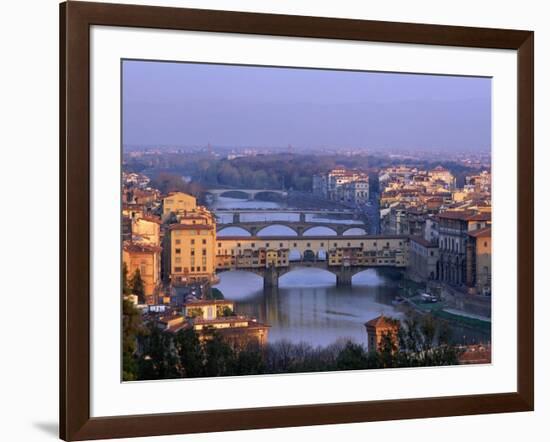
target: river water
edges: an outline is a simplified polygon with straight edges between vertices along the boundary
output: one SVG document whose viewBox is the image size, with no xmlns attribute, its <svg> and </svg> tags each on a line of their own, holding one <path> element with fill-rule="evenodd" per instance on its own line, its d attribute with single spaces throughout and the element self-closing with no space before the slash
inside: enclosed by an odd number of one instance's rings
<svg viewBox="0 0 550 442">
<path fill-rule="evenodd" d="M 354 276 L 351 287 L 336 287 L 336 276 L 322 269 L 302 268 L 283 275 L 280 279 L 278 288 L 264 290 L 262 278 L 252 273 L 240 271 L 223 272 L 219 274 L 220 282 L 215 286 L 221 290 L 226 298 L 236 302 L 236 312 L 254 317 L 260 322 L 270 325 L 269 342 L 285 339 L 296 343 L 306 342 L 314 346 L 320 345 L 324 346 L 343 338 L 353 340 L 366 346 L 367 338 L 364 322 L 383 314 L 397 318 L 403 318 L 402 311 L 397 310 L 391 301 L 402 292 L 398 283 L 375 269 L 369 269 Z M 230 198 L 221 198 L 211 207 L 214 211 L 218 208 L 277 208 L 277 203 L 269 202 L 247 201 Z M 471 343 L 486 341 L 491 337 L 483 333 L 459 326 L 451 323 L 452 340 L 457 343 Z M 266 236 L 279 234 L 283 235 L 296 234 L 285 226 L 276 225 L 263 230 Z M 260 220 L 270 219 L 281 220 L 282 216 L 291 216 L 291 214 L 264 212 L 258 214 Z M 235 228 L 227 228 L 222 232 L 226 235 L 239 235 L 248 233 Z M 335 234 L 332 230 L 319 226 L 315 234 Z M 248 220 L 253 221 L 254 214 L 247 214 Z M 350 219 L 348 223 L 357 223 Z M 320 233 L 318 229 L 327 229 Z"/>
</svg>

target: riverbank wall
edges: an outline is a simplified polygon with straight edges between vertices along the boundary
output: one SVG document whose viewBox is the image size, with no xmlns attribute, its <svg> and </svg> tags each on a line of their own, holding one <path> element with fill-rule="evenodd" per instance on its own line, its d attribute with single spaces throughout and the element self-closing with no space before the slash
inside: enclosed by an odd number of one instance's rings
<svg viewBox="0 0 550 442">
<path fill-rule="evenodd" d="M 447 307 L 465 312 L 466 313 L 491 318 L 492 298 L 488 296 L 474 295 L 465 293 L 457 289 L 444 284 L 437 284 L 428 284 L 428 289 L 437 293 L 445 303 Z"/>
</svg>

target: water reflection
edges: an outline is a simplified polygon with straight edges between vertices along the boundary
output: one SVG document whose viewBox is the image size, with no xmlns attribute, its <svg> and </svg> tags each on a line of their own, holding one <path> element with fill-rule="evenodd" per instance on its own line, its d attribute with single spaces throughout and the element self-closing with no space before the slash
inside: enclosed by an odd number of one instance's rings
<svg viewBox="0 0 550 442">
<path fill-rule="evenodd" d="M 373 269 L 369 269 L 354 276 L 352 287 L 336 287 L 334 274 L 320 269 L 302 268 L 281 276 L 278 289 L 264 289 L 262 278 L 257 275 L 244 271 L 225 272 L 220 274 L 220 282 L 217 286 L 224 294 L 226 298 L 236 301 L 236 309 L 238 313 L 252 316 L 270 325 L 270 341 L 285 339 L 295 342 L 305 341 L 313 345 L 328 345 L 341 338 L 349 338 L 366 345 L 365 322 L 381 314 L 385 314 L 403 320 L 405 314 L 394 307 L 391 302 L 400 290 L 397 283 L 383 276 Z M 452 324 L 451 329 L 452 340 L 458 343 L 469 343 L 489 339 L 488 335 Z"/>
<path fill-rule="evenodd" d="M 280 287 L 276 289 L 263 290 L 262 280 L 256 275 L 244 272 L 230 272 L 221 274 L 219 288 L 227 298 L 237 301 L 237 312 L 253 316 L 271 325 L 270 340 L 287 339 L 294 342 L 305 341 L 314 345 L 327 345 L 340 338 L 351 338 L 358 342 L 366 342 L 364 323 L 382 313 L 401 318 L 402 313 L 396 311 L 391 304 L 393 297 L 392 288 L 388 285 L 380 285 L 384 282 L 373 270 L 360 273 L 352 288 L 335 287 L 335 276 L 330 272 L 317 269 L 303 268 L 281 276 Z"/>
<path fill-rule="evenodd" d="M 209 206 L 213 209 L 231 209 L 236 208 L 245 209 L 268 208 L 278 208 L 285 207 L 285 205 L 281 203 L 264 201 L 248 200 L 236 198 L 223 197 L 219 197 Z"/>
</svg>

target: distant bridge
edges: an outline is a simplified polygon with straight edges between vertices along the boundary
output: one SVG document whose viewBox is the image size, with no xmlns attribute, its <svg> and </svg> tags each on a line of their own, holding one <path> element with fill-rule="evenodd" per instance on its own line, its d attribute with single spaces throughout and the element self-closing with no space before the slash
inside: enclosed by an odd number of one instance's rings
<svg viewBox="0 0 550 442">
<path fill-rule="evenodd" d="M 281 207 L 281 208 L 249 208 L 235 209 L 231 208 L 223 209 L 225 208 L 215 209 L 216 213 L 224 214 L 225 213 L 262 213 L 266 212 L 285 213 L 303 214 L 326 215 L 350 215 L 354 216 L 358 213 L 352 209 L 310 209 L 288 208 Z"/>
<path fill-rule="evenodd" d="M 268 227 L 277 226 L 281 226 L 289 228 L 295 232 L 298 237 L 302 237 L 310 230 L 317 227 L 324 227 L 330 229 L 338 236 L 343 236 L 345 232 L 351 229 L 361 229 L 365 235 L 368 231 L 368 226 L 364 224 L 353 224 L 318 222 L 311 222 L 301 221 L 297 222 L 289 221 L 252 221 L 250 222 L 236 222 L 217 225 L 217 232 L 220 233 L 229 228 L 239 228 L 245 230 L 252 236 L 261 236 L 261 231 Z M 220 236 L 219 238 L 224 238 L 224 236 Z M 272 237 L 267 235 L 264 237 Z"/>
<path fill-rule="evenodd" d="M 208 189 L 205 193 L 210 194 L 215 198 L 222 197 L 226 196 L 230 194 L 240 193 L 246 198 L 250 200 L 255 199 L 258 195 L 263 194 L 274 194 L 284 198 L 288 197 L 288 192 L 286 191 L 275 189 L 247 189 L 237 188 L 233 189 L 228 188 L 224 189 Z"/>
<path fill-rule="evenodd" d="M 268 215 L 277 214 L 292 214 L 299 215 L 299 222 L 306 222 L 307 215 L 320 215 L 326 217 L 333 217 L 335 216 L 340 217 L 343 215 L 347 217 L 345 219 L 361 219 L 361 214 L 351 210 L 314 210 L 298 209 L 276 208 L 270 208 L 268 209 L 216 209 L 215 212 L 216 216 L 225 215 L 232 215 L 232 223 L 236 224 L 241 222 L 241 214 L 248 214 Z M 223 224 L 223 219 L 217 222 Z M 314 218 L 308 222 L 315 222 Z M 270 220 L 275 222 L 275 219 Z"/>
</svg>

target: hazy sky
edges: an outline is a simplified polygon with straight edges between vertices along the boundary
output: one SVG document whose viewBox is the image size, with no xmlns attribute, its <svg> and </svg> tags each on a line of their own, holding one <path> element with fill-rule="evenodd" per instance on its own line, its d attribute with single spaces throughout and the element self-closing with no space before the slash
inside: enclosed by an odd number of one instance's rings
<svg viewBox="0 0 550 442">
<path fill-rule="evenodd" d="M 491 141 L 491 79 L 482 78 L 278 68 L 157 62 L 123 61 L 123 141 L 125 145 L 203 145 L 246 146 L 348 146 L 443 149 L 448 151 L 466 149 L 489 149 Z"/>
</svg>

